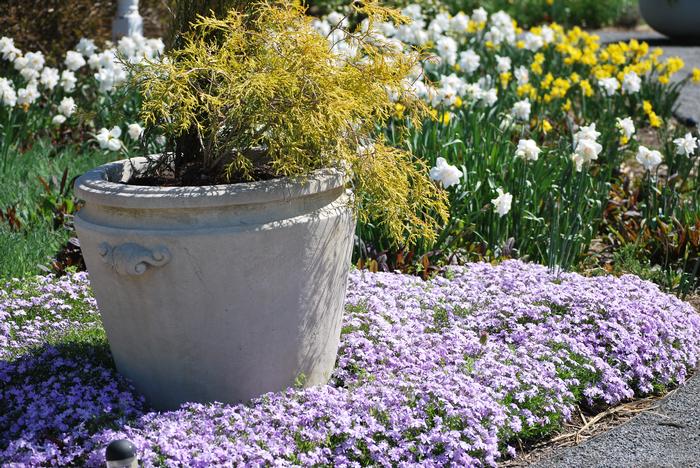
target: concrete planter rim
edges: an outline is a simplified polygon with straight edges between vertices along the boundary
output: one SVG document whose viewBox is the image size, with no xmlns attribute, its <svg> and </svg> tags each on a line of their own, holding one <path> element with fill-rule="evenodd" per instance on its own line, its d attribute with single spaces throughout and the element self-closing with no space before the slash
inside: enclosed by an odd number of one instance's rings
<svg viewBox="0 0 700 468">
<path fill-rule="evenodd" d="M 76 195 L 87 202 L 119 208 L 157 209 L 180 208 L 199 208 L 232 205 L 245 205 L 284 202 L 344 187 L 348 181 L 347 175 L 338 169 L 328 168 L 313 171 L 309 175 L 292 178 L 287 177 L 243 183 L 196 186 L 154 186 L 132 185 L 124 182 L 131 176 L 133 168 L 140 169 L 149 161 L 150 156 L 125 159 L 105 164 L 88 171 L 78 178 L 75 183 Z"/>
</svg>

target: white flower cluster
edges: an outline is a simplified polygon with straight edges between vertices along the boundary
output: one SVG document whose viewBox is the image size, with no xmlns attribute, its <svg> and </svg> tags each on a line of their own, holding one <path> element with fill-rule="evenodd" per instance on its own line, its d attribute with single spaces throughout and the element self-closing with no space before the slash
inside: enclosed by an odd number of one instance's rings
<svg viewBox="0 0 700 468">
<path fill-rule="evenodd" d="M 600 134 L 596 129 L 596 124 L 593 123 L 588 126 L 582 126 L 574 136 L 573 141 L 574 152 L 571 157 L 571 158 L 575 165 L 577 172 L 581 172 L 583 165 L 598 159 L 598 156 L 602 150 L 602 146 L 596 141 Z"/>
<path fill-rule="evenodd" d="M 467 49 L 458 53 L 458 49 L 466 40 L 470 24 L 484 27 L 488 20 L 488 14 L 481 8 L 473 11 L 471 16 L 461 13 L 452 17 L 442 12 L 428 23 L 419 5 L 409 5 L 402 10 L 403 14 L 411 19 L 410 23 L 397 26 L 390 22 L 376 23 L 370 35 L 373 41 L 396 50 L 410 51 L 412 46 L 424 46 L 431 40 L 437 54 L 438 63 L 427 62 L 424 66 L 435 70 L 445 64 L 460 72 L 460 77 L 456 74 L 439 74 L 438 87 L 423 81 L 424 70 L 419 67 L 405 83 L 405 90 L 424 100 L 434 107 L 455 105 L 459 101 L 467 101 L 472 104 L 480 104 L 489 107 L 494 105 L 498 99 L 497 89 L 494 85 L 495 80 L 489 74 L 472 83 L 465 79 L 481 68 L 481 56 L 472 49 Z M 342 28 L 336 28 L 348 19 L 340 13 L 332 13 L 312 23 L 315 29 L 327 37 L 335 53 L 342 57 L 352 56 L 357 53 L 357 47 Z M 500 12 L 492 16 L 491 34 L 500 37 L 502 41 L 515 42 L 515 31 L 512 20 L 506 13 Z M 510 58 L 504 56 L 500 62 L 500 67 L 510 69 Z M 366 31 L 369 26 L 366 22 L 361 25 Z M 394 91 L 390 90 L 392 97 L 396 97 Z"/>
<path fill-rule="evenodd" d="M 634 71 L 630 71 L 623 76 L 622 84 L 614 77 L 605 78 L 598 80 L 598 86 L 602 89 L 604 96 L 611 97 L 615 95 L 620 88 L 623 94 L 637 94 L 641 89 L 642 80 Z"/>
<path fill-rule="evenodd" d="M 145 58 L 154 59 L 164 52 L 164 45 L 161 39 L 147 39 L 141 36 L 134 36 L 121 38 L 116 47 L 111 47 L 99 53 L 93 40 L 82 38 L 75 49 L 67 52 L 63 64 L 66 68 L 62 70 L 46 66 L 46 61 L 42 52 L 23 52 L 16 47 L 12 38 L 0 37 L 0 55 L 2 59 L 10 62 L 21 78 L 18 83 L 13 83 L 10 79 L 0 77 L 0 99 L 3 105 L 11 107 L 18 105 L 27 107 L 34 103 L 44 94 L 51 95 L 58 87 L 67 95 L 75 91 L 78 80 L 76 73 L 87 65 L 91 70 L 101 92 L 110 92 L 127 78 L 127 73 L 122 60 L 136 63 Z M 54 124 L 62 124 L 75 110 L 75 102 L 68 98 L 63 98 L 59 106 L 59 112 L 54 119 Z"/>
<path fill-rule="evenodd" d="M 64 97 L 61 101 L 58 107 L 59 112 L 53 119 L 53 125 L 60 125 L 64 123 L 75 111 L 77 107 L 75 101 L 72 97 Z"/>
<path fill-rule="evenodd" d="M 121 139 L 122 133 L 122 128 L 115 126 L 111 129 L 103 128 L 94 136 L 101 149 L 112 151 L 119 151 L 123 149 L 124 145 Z M 142 137 L 144 130 L 139 123 L 132 123 L 127 126 L 127 133 L 130 139 L 134 141 L 138 141 Z M 165 142 L 160 140 L 156 142 L 161 145 Z"/>
</svg>

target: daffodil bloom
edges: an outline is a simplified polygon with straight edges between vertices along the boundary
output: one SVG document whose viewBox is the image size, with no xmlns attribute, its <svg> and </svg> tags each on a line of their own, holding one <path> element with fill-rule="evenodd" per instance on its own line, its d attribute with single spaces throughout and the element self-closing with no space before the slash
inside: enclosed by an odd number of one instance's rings
<svg viewBox="0 0 700 468">
<path fill-rule="evenodd" d="M 531 109 L 531 105 L 528 99 L 524 99 L 515 103 L 512 110 L 512 113 L 515 118 L 524 121 L 528 121 L 530 115 Z"/>
<path fill-rule="evenodd" d="M 654 112 L 653 111 L 648 114 L 649 121 L 651 126 L 655 128 L 659 128 L 662 124 L 663 122 L 661 118 Z"/>
<path fill-rule="evenodd" d="M 74 99 L 70 97 L 65 97 L 67 98 L 63 98 L 58 107 L 59 112 L 67 118 L 71 116 L 75 112 L 76 106 Z"/>
<path fill-rule="evenodd" d="M 618 118 L 616 125 L 622 136 L 622 144 L 626 144 L 632 137 L 636 131 L 635 126 L 633 120 L 629 117 L 622 119 Z"/>
<path fill-rule="evenodd" d="M 581 88 L 584 95 L 584 96 L 588 97 L 592 96 L 594 92 L 593 89 L 588 80 L 582 80 L 579 84 Z"/>
<path fill-rule="evenodd" d="M 692 71 L 692 73 L 691 77 L 693 82 L 696 83 L 700 83 L 700 68 L 695 68 Z"/>
<path fill-rule="evenodd" d="M 596 141 L 599 136 L 600 136 L 600 132 L 597 131 L 595 122 L 587 126 L 581 126 L 576 134 L 574 134 L 574 147 L 576 147 L 579 141 L 584 140 L 591 140 Z"/>
<path fill-rule="evenodd" d="M 128 125 L 127 133 L 132 140 L 136 141 L 140 139 L 144 131 L 144 130 L 139 123 L 133 123 Z"/>
<path fill-rule="evenodd" d="M 654 170 L 662 161 L 662 156 L 660 152 L 655 150 L 649 150 L 647 147 L 640 145 L 636 156 L 636 160 L 648 171 Z"/>
<path fill-rule="evenodd" d="M 122 131 L 117 125 L 110 130 L 106 128 L 101 129 L 96 136 L 96 139 L 101 149 L 107 149 L 111 151 L 117 151 L 122 148 L 122 143 L 120 139 Z"/>
<path fill-rule="evenodd" d="M 542 122 L 542 128 L 544 133 L 546 134 L 550 131 L 551 131 L 553 127 L 547 119 L 544 119 Z"/>
<path fill-rule="evenodd" d="M 519 141 L 517 149 L 515 153 L 516 157 L 520 158 L 526 161 L 537 161 L 539 154 L 541 150 L 537 145 L 535 141 L 531 139 L 521 139 Z"/>
<path fill-rule="evenodd" d="M 622 89 L 623 93 L 628 94 L 634 94 L 639 92 L 641 88 L 641 78 L 633 71 L 625 74 L 622 82 Z"/>
<path fill-rule="evenodd" d="M 68 51 L 65 58 L 64 63 L 69 71 L 75 71 L 86 65 L 86 61 L 81 53 L 74 51 Z"/>
<path fill-rule="evenodd" d="M 441 183 L 446 188 L 458 184 L 463 174 L 457 167 L 448 163 L 445 158 L 438 157 L 436 161 L 436 166 L 430 170 L 430 178 Z"/>
<path fill-rule="evenodd" d="M 602 145 L 593 140 L 585 139 L 578 141 L 575 152 L 577 154 L 582 158 L 584 162 L 589 162 L 595 160 L 597 160 L 598 156 L 602 150 Z"/>
<path fill-rule="evenodd" d="M 688 156 L 692 156 L 698 146 L 697 142 L 697 138 L 692 136 L 693 135 L 689 132 L 683 137 L 674 139 L 673 141 L 676 147 L 676 154 L 681 155 Z"/>
<path fill-rule="evenodd" d="M 616 78 L 610 77 L 612 78 L 605 78 L 598 81 L 598 84 L 603 90 L 607 96 L 613 96 L 620 87 L 620 84 Z"/>
<path fill-rule="evenodd" d="M 496 191 L 497 191 L 497 197 L 491 200 L 495 211 L 502 217 L 508 213 L 511 209 L 512 201 L 512 195 L 506 192 L 504 193 L 503 189 L 499 187 Z"/>
</svg>

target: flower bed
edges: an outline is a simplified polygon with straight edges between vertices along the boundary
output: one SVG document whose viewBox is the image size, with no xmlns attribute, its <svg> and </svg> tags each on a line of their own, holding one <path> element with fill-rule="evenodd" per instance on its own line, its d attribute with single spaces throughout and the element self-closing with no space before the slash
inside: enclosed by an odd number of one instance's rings
<svg viewBox="0 0 700 468">
<path fill-rule="evenodd" d="M 450 218 L 435 242 L 421 241 L 414 246 L 393 242 L 386 232 L 389 225 L 426 214 L 416 206 L 359 221 L 357 263 L 375 269 L 428 270 L 452 257 L 463 261 L 515 256 L 566 269 L 579 268 L 594 239 L 601 239 L 615 251 L 628 247 L 642 260 L 664 268 L 664 285 L 683 293 L 695 286 L 700 253 L 700 197 L 694 170 L 698 166 L 697 130 L 676 127 L 671 115 L 683 85 L 700 81 L 700 69 L 685 69 L 679 57 L 665 57 L 662 50 L 643 42 L 603 44 L 597 35 L 552 24 L 525 29 L 504 12 L 489 14 L 482 8 L 450 16 L 444 12 L 429 15 L 416 4 L 402 9 L 410 24 L 362 23 L 378 46 L 414 53 L 424 51 L 425 59 L 403 89 L 390 92 L 396 100 L 393 119 L 383 135 L 389 146 L 411 150 L 420 164 L 432 167 L 431 177 L 449 191 Z M 35 176 L 21 177 L 18 167 L 31 147 L 41 154 L 41 142 L 66 154 L 71 147 L 81 157 L 68 167 L 66 181 L 84 170 L 79 165 L 88 148 L 113 159 L 162 151 L 165 139 L 161 132 L 145 131 L 139 94 L 118 86 L 128 80 L 128 69 L 116 56 L 134 63 L 159 57 L 164 45 L 159 40 L 128 36 L 101 50 L 89 39 L 81 40 L 56 68 L 47 65 L 42 53 L 19 50 L 9 37 L 0 37 L 0 126 L 8 130 L 0 143 L 0 163 L 10 180 L 8 187 L 37 184 Z M 7 246 L 18 225 L 27 227 L 47 218 L 63 224 L 63 211 L 0 191 L 1 226 L 0 239 Z M 310 20 L 320 33 L 328 34 L 333 50 L 342 57 L 358 53 L 357 43 L 344 31 L 354 23 L 341 12 Z M 430 109 L 421 129 L 412 125 L 405 104 L 406 93 L 421 97 Z M 0 275 L 24 274 L 39 261 L 31 260 L 4 266 L 0 260 Z M 627 179 L 624 162 L 637 158 L 638 175 Z M 45 181 L 60 175 L 39 173 Z M 674 142 L 686 139 L 682 147 Z M 370 198 L 362 203 L 378 203 Z"/>
<path fill-rule="evenodd" d="M 633 276 L 588 278 L 575 274 L 554 275 L 541 266 L 510 260 L 498 266 L 483 263 L 451 268 L 446 276 L 426 282 L 411 276 L 353 271 L 351 277 L 338 366 L 329 385 L 266 395 L 246 406 L 186 404 L 177 412 L 151 413 L 112 367 L 85 273 L 59 279 L 42 278 L 30 283 L 9 282 L 0 294 L 0 458 L 5 463 L 76 465 L 101 465 L 105 443 L 125 436 L 137 445 L 147 466 L 203 466 L 238 463 L 292 465 L 329 464 L 337 465 L 419 463 L 429 466 L 458 465 L 490 465 L 515 454 L 514 441 L 544 438 L 568 419 L 576 405 L 612 404 L 683 382 L 700 359 L 700 316 L 688 305 Z"/>
</svg>

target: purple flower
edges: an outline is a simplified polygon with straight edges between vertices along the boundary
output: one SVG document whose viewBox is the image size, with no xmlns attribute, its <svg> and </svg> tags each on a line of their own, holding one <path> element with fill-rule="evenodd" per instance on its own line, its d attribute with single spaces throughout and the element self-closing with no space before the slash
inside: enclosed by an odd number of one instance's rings
<svg viewBox="0 0 700 468">
<path fill-rule="evenodd" d="M 574 273 L 555 275 L 541 266 L 509 260 L 498 266 L 482 263 L 452 268 L 448 276 L 427 282 L 412 276 L 354 271 L 350 277 L 342 339 L 336 369 L 328 385 L 267 394 L 246 405 L 186 404 L 176 411 L 161 413 L 150 411 L 112 367 L 98 343 L 77 354 L 59 343 L 62 336 L 100 329 L 99 318 L 84 275 L 39 279 L 28 287 L 12 281 L 0 293 L 0 417 L 0 459 L 12 463 L 102 465 L 104 446 L 113 439 L 126 437 L 136 443 L 145 465 L 206 466 L 222 464 L 293 466 L 325 464 L 351 467 L 364 465 L 493 466 L 502 458 L 513 456 L 516 438 L 544 437 L 570 418 L 576 404 L 613 403 L 666 386 L 681 384 L 700 359 L 700 316 L 688 305 L 635 276 L 586 278 Z"/>
</svg>

